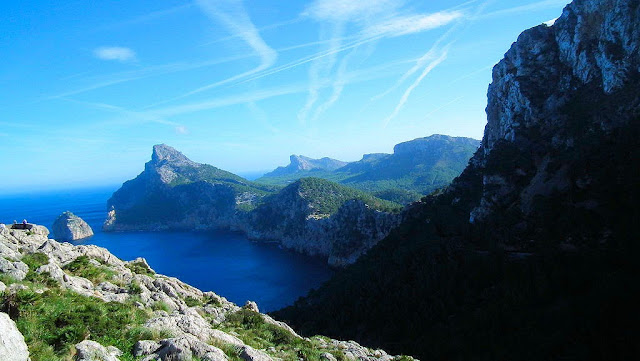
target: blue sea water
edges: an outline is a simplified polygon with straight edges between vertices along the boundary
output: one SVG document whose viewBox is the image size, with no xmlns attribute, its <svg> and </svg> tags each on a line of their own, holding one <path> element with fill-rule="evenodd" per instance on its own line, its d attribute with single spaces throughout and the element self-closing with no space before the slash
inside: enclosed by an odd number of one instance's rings
<svg viewBox="0 0 640 361">
<path fill-rule="evenodd" d="M 128 232 L 106 233 L 100 230 L 106 215 L 106 202 L 117 187 L 102 188 L 0 196 L 0 222 L 9 223 L 26 219 L 31 223 L 46 225 L 50 230 L 55 218 L 64 211 L 69 210 L 86 220 L 94 230 L 95 235 L 75 244 L 91 244 L 104 247 L 123 260 L 131 260 L 137 257 L 144 257 L 156 272 L 178 278 L 204 291 L 213 291 L 231 301 L 241 305 L 248 300 L 256 301 L 262 311 L 267 312 L 292 304 L 297 298 L 306 294 L 310 289 L 318 287 L 331 276 L 332 272 L 323 260 L 298 254 L 281 248 L 277 244 L 248 241 L 242 234 L 225 231 L 201 232 Z"/>
</svg>

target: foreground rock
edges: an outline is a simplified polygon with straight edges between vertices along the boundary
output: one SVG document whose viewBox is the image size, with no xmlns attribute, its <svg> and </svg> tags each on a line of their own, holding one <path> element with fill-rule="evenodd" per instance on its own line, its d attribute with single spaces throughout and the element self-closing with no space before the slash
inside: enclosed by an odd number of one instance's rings
<svg viewBox="0 0 640 361">
<path fill-rule="evenodd" d="M 302 338 L 286 324 L 260 313 L 256 304 L 252 302 L 241 308 L 212 292 L 203 292 L 174 278 L 156 274 L 142 258 L 128 262 L 122 261 L 103 248 L 91 245 L 74 245 L 48 239 L 48 229 L 36 225 L 30 230 L 0 230 L 0 264 L 10 264 L 0 274 L 6 276 L 8 286 L 0 281 L 0 304 L 8 305 L 10 317 L 18 317 L 23 307 L 18 301 L 26 294 L 29 304 L 41 294 L 40 302 L 48 302 L 48 291 L 60 298 L 70 292 L 84 296 L 83 301 L 97 309 L 106 302 L 117 302 L 136 312 L 142 312 L 144 319 L 135 324 L 122 325 L 123 329 L 134 327 L 140 331 L 131 349 L 118 349 L 113 345 L 96 343 L 90 331 L 76 339 L 74 344 L 62 348 L 75 347 L 74 361 L 115 361 L 134 358 L 146 361 L 190 361 L 194 359 L 205 361 L 222 361 L 238 357 L 248 361 L 267 361 L 295 357 L 300 347 L 350 360 L 373 361 L 388 361 L 393 359 L 381 350 L 372 350 L 355 344 L 318 337 Z M 26 361 L 29 355 L 23 338 L 13 322 L 6 314 L 0 314 L 0 361 Z M 265 332 L 274 336 L 261 340 L 272 345 L 263 349 L 256 347 L 254 336 Z M 43 357 L 35 354 L 30 357 Z"/>
<path fill-rule="evenodd" d="M 29 360 L 29 353 L 23 335 L 20 333 L 15 324 L 6 313 L 0 313 L 0 360 L 7 361 L 25 361 Z"/>
<path fill-rule="evenodd" d="M 69 211 L 65 211 L 56 220 L 53 225 L 53 232 L 56 239 L 62 241 L 75 241 L 93 236 L 93 231 L 89 225 L 81 218 Z"/>
</svg>

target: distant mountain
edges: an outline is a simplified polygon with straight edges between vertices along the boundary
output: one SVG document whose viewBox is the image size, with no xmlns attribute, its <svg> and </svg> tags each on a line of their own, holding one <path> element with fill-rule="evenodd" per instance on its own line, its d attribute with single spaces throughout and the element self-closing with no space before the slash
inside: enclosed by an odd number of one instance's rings
<svg viewBox="0 0 640 361">
<path fill-rule="evenodd" d="M 283 185 L 303 177 L 312 176 L 334 181 L 351 187 L 370 192 L 381 198 L 400 203 L 407 203 L 418 199 L 422 196 L 447 185 L 458 175 L 462 172 L 468 161 L 481 143 L 475 139 L 442 135 L 433 135 L 428 137 L 413 140 L 395 145 L 393 154 L 366 154 L 360 161 L 348 163 L 341 167 L 333 169 L 329 167 L 298 167 L 299 161 L 292 156 L 290 166 L 282 167 L 256 180 L 258 183 Z M 286 169 L 293 170 L 288 172 L 283 171 Z M 333 167 L 338 164 L 332 163 Z"/>
<path fill-rule="evenodd" d="M 290 164 L 285 167 L 278 167 L 273 171 L 264 175 L 263 177 L 278 177 L 303 174 L 306 172 L 315 171 L 333 171 L 348 164 L 348 163 L 326 157 L 319 159 L 314 159 L 299 155 L 290 155 Z"/>
<path fill-rule="evenodd" d="M 633 341 L 640 333 L 640 317 L 636 309 L 640 301 L 640 232 L 640 147 L 640 2 L 636 0 L 576 0 L 567 6 L 553 26 L 541 25 L 523 32 L 493 70 L 493 79 L 488 91 L 487 122 L 482 144 L 460 176 L 446 189 L 405 208 L 403 223 L 356 262 L 296 304 L 275 314 L 288 321 L 304 334 L 322 334 L 355 340 L 373 347 L 386 347 L 394 352 L 414 355 L 423 360 L 615 360 L 640 359 L 640 351 Z"/>
<path fill-rule="evenodd" d="M 310 178 L 297 181 L 284 188 L 256 183 L 210 165 L 193 162 L 177 150 L 166 145 L 155 145 L 153 149 L 152 158 L 145 166 L 145 170 L 134 179 L 126 182 L 108 201 L 108 216 L 103 228 L 107 231 L 140 230 L 207 229 L 229 229 L 242 231 L 250 238 L 258 240 L 277 240 L 284 246 L 307 254 L 323 256 L 334 266 L 342 266 L 351 263 L 386 235 L 400 220 L 398 204 L 379 199 L 367 193 L 325 180 Z"/>
</svg>

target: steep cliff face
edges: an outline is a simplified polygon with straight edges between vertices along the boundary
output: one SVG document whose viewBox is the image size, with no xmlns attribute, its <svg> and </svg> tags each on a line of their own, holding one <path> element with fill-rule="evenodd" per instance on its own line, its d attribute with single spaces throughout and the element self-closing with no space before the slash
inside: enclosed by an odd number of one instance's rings
<svg viewBox="0 0 640 361">
<path fill-rule="evenodd" d="M 292 184 L 268 199 L 250 214 L 248 236 L 254 239 L 278 240 L 284 247 L 306 254 L 327 257 L 330 266 L 341 267 L 352 263 L 391 231 L 400 221 L 401 215 L 392 212 L 394 205 L 371 196 L 322 179 L 304 178 Z"/>
<path fill-rule="evenodd" d="M 566 233 L 567 241 L 575 245 L 577 239 L 610 233 L 610 220 L 600 211 L 607 207 L 616 186 L 615 177 L 626 173 L 633 160 L 630 153 L 637 139 L 640 109 L 639 91 L 640 39 L 640 7 L 638 1 L 617 0 L 577 1 L 568 6 L 553 26 L 542 25 L 523 32 L 493 71 L 493 81 L 489 87 L 487 113 L 488 121 L 481 147 L 471 161 L 471 171 L 481 175 L 482 188 L 477 203 L 470 212 L 470 222 L 513 227 L 499 241 L 523 248 L 524 238 L 545 235 L 544 223 L 550 220 L 551 213 L 573 214 L 588 218 L 601 218 L 585 230 Z M 509 224 L 504 214 L 515 220 Z"/>
<path fill-rule="evenodd" d="M 267 187 L 256 185 L 236 175 L 205 164 L 200 164 L 192 161 L 176 150 L 166 145 L 154 145 L 151 161 L 145 164 L 145 170 L 136 178 L 126 182 L 108 201 L 109 214 L 103 229 L 110 231 L 135 230 L 234 228 L 241 225 L 245 209 L 251 209 L 261 198 L 273 189 Z"/>
</svg>

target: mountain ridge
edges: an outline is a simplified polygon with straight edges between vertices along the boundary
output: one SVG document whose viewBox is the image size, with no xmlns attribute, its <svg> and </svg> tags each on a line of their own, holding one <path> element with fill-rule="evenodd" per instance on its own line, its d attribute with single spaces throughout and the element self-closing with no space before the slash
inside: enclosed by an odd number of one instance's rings
<svg viewBox="0 0 640 361">
<path fill-rule="evenodd" d="M 349 162 L 336 169 L 320 168 L 298 169 L 292 172 L 271 172 L 256 180 L 258 182 L 268 184 L 285 185 L 297 179 L 307 176 L 322 178 L 355 188 L 373 193 L 378 197 L 399 203 L 406 204 L 416 200 L 438 188 L 448 185 L 454 177 L 460 174 L 481 142 L 471 138 L 450 136 L 435 134 L 430 136 L 416 139 L 400 143 L 394 146 L 394 154 L 379 153 L 365 154 L 360 161 Z M 295 166 L 293 159 L 289 166 L 277 168 L 282 169 Z"/>
</svg>

